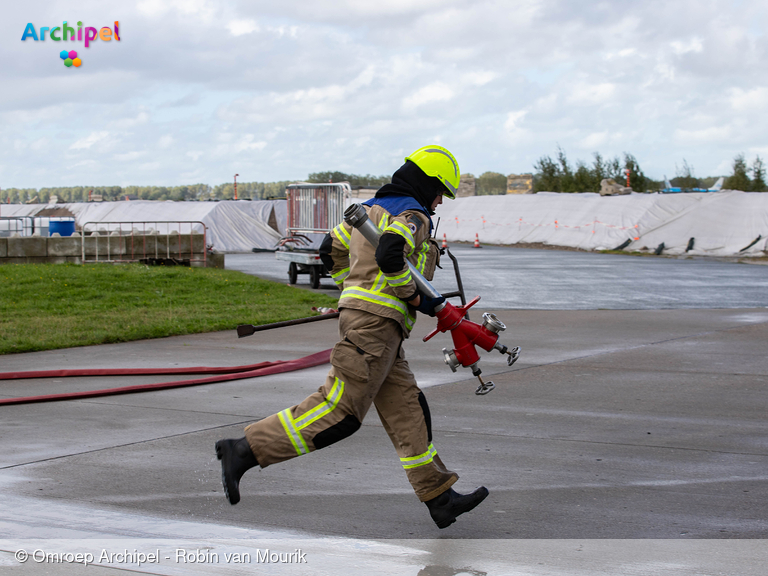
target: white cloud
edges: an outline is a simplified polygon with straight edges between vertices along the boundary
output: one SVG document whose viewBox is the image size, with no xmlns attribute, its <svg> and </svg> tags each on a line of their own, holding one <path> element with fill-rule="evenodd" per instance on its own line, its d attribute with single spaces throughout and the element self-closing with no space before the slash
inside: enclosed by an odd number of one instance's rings
<svg viewBox="0 0 768 576">
<path fill-rule="evenodd" d="M 32 142 L 29 146 L 31 149 L 37 151 L 41 150 L 47 147 L 50 142 L 50 138 L 46 137 L 42 137 Z"/>
<path fill-rule="evenodd" d="M 71 150 L 76 150 L 89 149 L 95 144 L 104 140 L 109 137 L 109 132 L 105 131 L 100 131 L 98 132 L 93 132 L 87 136 L 76 141 L 70 147 Z"/>
<path fill-rule="evenodd" d="M 522 110 L 520 111 L 514 111 L 507 114 L 506 120 L 504 124 L 504 128 L 509 132 L 513 132 L 517 129 L 519 129 L 520 122 L 524 119 L 528 111 Z"/>
<path fill-rule="evenodd" d="M 496 72 L 488 70 L 482 71 L 476 71 L 470 72 L 461 78 L 462 83 L 470 84 L 476 86 L 483 86 L 491 82 L 500 76 L 500 74 Z"/>
<path fill-rule="evenodd" d="M 704 47 L 702 39 L 697 37 L 696 37 L 685 40 L 676 40 L 671 42 L 670 45 L 674 53 L 678 55 L 681 55 L 689 53 L 699 53 L 703 51 Z"/>
<path fill-rule="evenodd" d="M 17 21 L 27 21 L 25 4 L 10 3 L 0 24 L 7 62 L 0 70 L 0 84 L 13 89 L 0 91 L 0 153 L 3 159 L 3 186 L 39 187 L 82 182 L 105 184 L 179 184 L 179 178 L 195 177 L 214 184 L 231 178 L 231 158 L 236 158 L 238 172 L 258 174 L 260 180 L 303 178 L 310 172 L 345 166 L 357 173 L 391 174 L 408 152 L 436 138 L 455 153 L 466 172 L 530 172 L 534 161 L 562 146 L 572 163 L 594 150 L 609 158 L 626 151 L 635 155 L 648 176 L 659 177 L 686 158 L 703 177 L 740 152 L 761 149 L 768 131 L 768 68 L 764 67 L 768 5 L 760 0 L 693 2 L 578 3 L 561 0 L 520 0 L 512 5 L 494 0 L 378 0 L 317 0 L 313 2 L 232 3 L 221 0 L 139 0 L 121 4 L 122 41 L 92 45 L 80 70 L 65 70 L 48 43 L 20 43 Z M 77 16 L 85 22 L 106 25 L 104 3 L 86 0 Z M 39 9 L 58 6 L 53 0 L 40 0 Z"/>
<path fill-rule="evenodd" d="M 674 131 L 674 137 L 676 141 L 686 144 L 701 144 L 711 142 L 716 142 L 728 139 L 732 136 L 732 128 L 728 125 L 724 126 L 711 126 L 699 129 L 678 129 Z"/>
<path fill-rule="evenodd" d="M 583 149 L 596 150 L 603 146 L 608 142 L 609 138 L 608 132 L 605 131 L 601 132 L 595 132 L 588 135 L 583 139 L 581 140 L 580 145 Z"/>
<path fill-rule="evenodd" d="M 208 0 L 140 0 L 136 5 L 139 12 L 144 15 L 149 17 L 156 18 L 167 16 L 171 12 L 175 11 L 183 15 L 194 16 L 203 20 L 210 19 L 216 14 L 218 2 Z"/>
<path fill-rule="evenodd" d="M 261 151 L 267 146 L 267 142 L 262 140 L 258 141 L 255 141 L 255 134 L 247 134 L 239 138 L 235 143 L 233 148 L 235 152 L 251 151 L 254 150 Z"/>
<path fill-rule="evenodd" d="M 443 82 L 439 81 L 430 84 L 421 88 L 414 93 L 403 99 L 403 108 L 410 110 L 430 103 L 448 101 L 454 98 L 455 93 L 453 89 Z"/>
<path fill-rule="evenodd" d="M 746 112 L 753 111 L 760 112 L 764 114 L 768 113 L 768 87 L 762 86 L 747 90 L 739 88 L 735 88 L 730 91 L 730 103 L 734 110 L 738 112 Z"/>
<path fill-rule="evenodd" d="M 568 91 L 567 101 L 574 104 L 581 105 L 592 105 L 601 104 L 606 102 L 613 98 L 616 92 L 616 84 L 604 82 L 599 84 L 581 83 L 571 87 Z"/>
<path fill-rule="evenodd" d="M 125 153 L 119 154 L 115 154 L 114 157 L 117 160 L 121 162 L 129 162 L 137 159 L 142 157 L 146 155 L 146 151 L 132 151 Z"/>
<path fill-rule="evenodd" d="M 135 127 L 147 123 L 150 119 L 150 115 L 145 111 L 141 111 L 135 116 L 112 121 L 109 126 L 119 130 L 123 130 Z"/>
<path fill-rule="evenodd" d="M 254 32 L 258 32 L 260 28 L 255 20 L 249 19 L 244 20 L 234 20 L 228 23 L 227 27 L 233 36 L 240 36 Z"/>
</svg>

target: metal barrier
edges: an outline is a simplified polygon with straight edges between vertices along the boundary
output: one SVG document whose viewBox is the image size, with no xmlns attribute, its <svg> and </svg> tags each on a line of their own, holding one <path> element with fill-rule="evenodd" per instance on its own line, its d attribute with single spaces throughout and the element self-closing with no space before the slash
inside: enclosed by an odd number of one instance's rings
<svg viewBox="0 0 768 576">
<path fill-rule="evenodd" d="M 314 233 L 326 233 L 342 222 L 345 205 L 345 200 L 351 192 L 350 184 L 345 183 L 313 184 L 291 184 L 286 189 L 288 217 L 287 228 L 287 235 Z"/>
<path fill-rule="evenodd" d="M 85 222 L 81 230 L 81 249 L 82 263 L 103 262 L 112 263 L 138 262 L 164 264 L 200 265 L 205 266 L 207 253 L 207 228 L 202 221 L 128 221 L 124 222 Z"/>
</svg>

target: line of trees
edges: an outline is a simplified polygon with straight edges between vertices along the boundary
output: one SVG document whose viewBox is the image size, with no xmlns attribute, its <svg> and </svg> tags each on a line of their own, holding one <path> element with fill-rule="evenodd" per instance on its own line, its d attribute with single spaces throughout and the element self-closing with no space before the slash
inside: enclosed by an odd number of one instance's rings
<svg viewBox="0 0 768 576">
<path fill-rule="evenodd" d="M 577 160 L 575 168 L 570 165 L 564 151 L 558 146 L 555 158 L 543 156 L 534 165 L 534 192 L 545 191 L 573 193 L 574 192 L 599 192 L 602 179 L 611 178 L 622 185 L 626 184 L 626 170 L 629 170 L 630 187 L 636 191 L 654 191 L 664 188 L 664 182 L 651 179 L 645 176 L 636 158 L 631 153 L 624 153 L 623 160 L 618 157 L 606 160 L 598 152 L 594 152 L 592 164 L 588 165 L 581 160 Z M 733 173 L 725 179 L 722 189 L 761 192 L 768 191 L 766 180 L 766 170 L 762 159 L 758 155 L 749 166 L 743 153 L 733 159 Z M 681 167 L 676 167 L 676 176 L 670 180 L 672 186 L 684 189 L 711 188 L 720 177 L 712 176 L 697 179 L 692 168 L 684 158 Z"/>
<path fill-rule="evenodd" d="M 766 174 L 764 164 L 760 157 L 756 156 L 751 165 L 747 164 L 744 154 L 739 154 L 733 159 L 733 173 L 724 180 L 723 189 L 759 192 L 768 191 L 766 183 Z M 711 188 L 720 177 L 714 176 L 698 178 L 694 175 L 693 169 L 684 158 L 682 167 L 676 167 L 676 176 L 669 181 L 674 186 L 687 190 L 698 188 Z"/>
<path fill-rule="evenodd" d="M 232 182 L 215 186 L 204 184 L 196 184 L 167 187 L 163 186 L 91 186 L 57 187 L 36 189 L 32 188 L 20 189 L 16 188 L 0 189 L 0 202 L 21 204 L 26 203 L 48 203 L 51 197 L 55 195 L 59 202 L 84 202 L 89 200 L 89 195 L 100 195 L 104 201 L 124 200 L 125 198 L 147 200 L 196 201 L 234 199 L 234 186 Z M 292 181 L 282 181 L 278 182 L 238 182 L 238 199 L 263 199 L 285 197 L 285 188 Z"/>
<path fill-rule="evenodd" d="M 391 182 L 391 176 L 383 176 L 348 174 L 343 172 L 335 171 L 327 171 L 308 174 L 307 182 L 314 183 L 347 182 L 353 187 L 360 186 L 367 188 L 374 188 L 378 189 L 382 186 Z"/>
<path fill-rule="evenodd" d="M 124 200 L 127 196 L 129 199 L 187 201 L 224 200 L 234 199 L 234 182 L 229 182 L 213 186 L 201 183 L 177 186 L 87 186 L 41 188 L 14 188 L 0 189 L 0 203 L 48 203 L 51 196 L 57 196 L 58 202 L 88 202 L 89 195 L 100 195 L 104 201 Z M 261 199 L 284 198 L 287 185 L 298 180 L 273 182 L 237 182 L 237 199 L 257 200 Z M 392 180 L 390 176 L 357 175 L 334 171 L 311 173 L 306 181 L 316 183 L 338 182 L 347 181 L 353 186 L 361 186 L 378 188 Z"/>
<path fill-rule="evenodd" d="M 571 166 L 564 151 L 558 145 L 556 157 L 542 156 L 534 165 L 534 192 L 544 191 L 569 193 L 584 192 L 599 192 L 602 179 L 611 178 L 622 185 L 626 183 L 626 174 L 625 170 L 629 170 L 629 177 L 630 187 L 637 191 L 642 191 L 659 188 L 660 183 L 647 178 L 642 171 L 636 158 L 631 153 L 624 153 L 623 162 L 618 156 L 610 159 L 605 158 L 596 151 L 593 155 L 593 160 L 590 166 L 581 160 L 577 160 L 575 167 Z"/>
<path fill-rule="evenodd" d="M 748 168 L 744 154 L 739 154 L 734 158 L 733 167 L 733 174 L 725 180 L 723 188 L 727 189 L 747 191 L 764 192 L 768 191 L 768 186 L 766 183 L 766 173 L 763 161 L 758 155 Z M 750 172 L 752 176 L 750 179 Z"/>
<path fill-rule="evenodd" d="M 608 159 L 595 152 L 590 166 L 580 159 L 576 161 L 575 167 L 570 164 L 564 151 L 558 146 L 555 158 L 543 155 L 534 165 L 534 192 L 545 191 L 569 193 L 582 192 L 599 192 L 601 180 L 611 178 L 624 185 L 627 169 L 631 186 L 635 191 L 660 190 L 665 184 L 646 177 L 633 154 L 624 153 L 623 159 L 616 157 Z M 100 195 L 105 202 L 126 199 L 189 201 L 225 200 L 234 198 L 234 186 L 232 182 L 213 186 L 202 183 L 169 187 L 163 186 L 87 186 L 13 189 L 0 189 L 0 203 L 48 203 L 51 196 L 56 195 L 59 202 L 87 202 L 90 194 Z M 723 189 L 762 192 L 768 191 L 764 161 L 757 155 L 749 166 L 743 153 L 734 157 L 732 174 L 725 179 Z M 310 173 L 306 181 L 316 183 L 348 181 L 352 186 L 378 188 L 392 181 L 390 176 L 359 175 L 335 171 Z M 285 187 L 293 181 L 273 182 L 238 182 L 238 199 L 256 199 L 285 198 Z M 670 182 L 673 186 L 685 189 L 712 187 L 719 177 L 697 178 L 685 158 L 681 167 L 676 167 L 676 175 Z M 507 178 L 502 173 L 488 171 L 475 178 L 476 194 L 481 195 L 506 194 Z"/>
</svg>

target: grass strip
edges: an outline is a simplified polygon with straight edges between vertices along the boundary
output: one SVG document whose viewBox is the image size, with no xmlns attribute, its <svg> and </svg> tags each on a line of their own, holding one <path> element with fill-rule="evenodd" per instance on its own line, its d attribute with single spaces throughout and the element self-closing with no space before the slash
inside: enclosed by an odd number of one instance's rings
<svg viewBox="0 0 768 576">
<path fill-rule="evenodd" d="M 112 265 L 26 264 L 0 266 L 0 354 L 16 353 L 120 342 L 233 329 L 244 323 L 257 325 L 312 316 L 311 306 L 335 307 L 338 301 L 326 295 L 265 280 L 236 271 L 206 268 L 152 267 L 139 264 Z"/>
</svg>

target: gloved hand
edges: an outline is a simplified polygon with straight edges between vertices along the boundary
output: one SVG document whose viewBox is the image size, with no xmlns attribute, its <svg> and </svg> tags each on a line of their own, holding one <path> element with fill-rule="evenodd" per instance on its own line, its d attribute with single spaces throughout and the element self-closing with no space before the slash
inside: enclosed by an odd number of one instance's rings
<svg viewBox="0 0 768 576">
<path fill-rule="evenodd" d="M 437 298 L 433 298 L 422 293 L 420 296 L 420 304 L 416 308 L 418 311 L 431 317 L 435 316 L 434 308 L 445 301 L 445 297 L 441 296 Z"/>
</svg>

